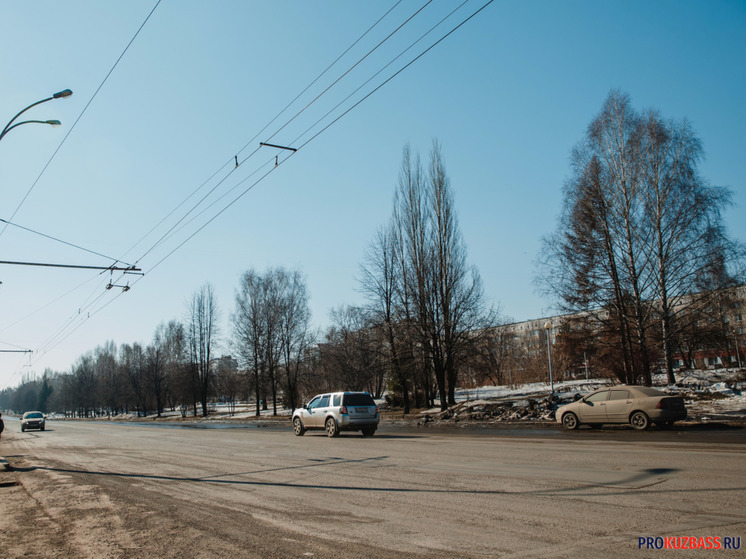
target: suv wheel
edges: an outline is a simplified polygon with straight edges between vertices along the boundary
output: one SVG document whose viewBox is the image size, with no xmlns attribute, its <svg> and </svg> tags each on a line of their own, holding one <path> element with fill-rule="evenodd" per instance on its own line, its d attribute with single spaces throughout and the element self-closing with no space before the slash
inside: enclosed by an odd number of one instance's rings
<svg viewBox="0 0 746 559">
<path fill-rule="evenodd" d="M 305 429 L 300 418 L 301 417 L 294 417 L 293 422 L 294 434 L 297 436 L 303 436 L 305 432 Z"/>
<path fill-rule="evenodd" d="M 375 428 L 362 428 L 362 433 L 364 437 L 373 437 L 374 434 L 376 430 Z"/>
<path fill-rule="evenodd" d="M 328 437 L 335 437 L 339 435 L 339 429 L 337 423 L 333 417 L 329 417 L 326 422 L 326 430 Z"/>
</svg>

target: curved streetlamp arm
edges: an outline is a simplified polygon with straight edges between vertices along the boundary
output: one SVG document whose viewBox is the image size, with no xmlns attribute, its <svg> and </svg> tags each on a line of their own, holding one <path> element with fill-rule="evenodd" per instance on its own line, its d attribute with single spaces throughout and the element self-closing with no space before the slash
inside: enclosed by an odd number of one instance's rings
<svg viewBox="0 0 746 559">
<path fill-rule="evenodd" d="M 8 123 L 0 134 L 0 139 L 12 128 L 16 126 L 12 126 L 14 121 L 22 114 L 28 110 L 38 105 L 49 101 L 55 99 L 66 98 L 72 95 L 72 90 L 67 89 L 60 92 L 56 93 L 50 97 L 39 101 L 32 104 L 22 110 L 13 117 Z"/>
<path fill-rule="evenodd" d="M 58 120 L 48 120 L 44 121 L 38 120 L 29 120 L 25 121 L 22 121 L 15 124 L 6 128 L 0 135 L 0 140 L 11 130 L 19 126 L 24 124 L 33 123 L 48 124 L 54 126 L 60 126 L 61 122 Z"/>
</svg>

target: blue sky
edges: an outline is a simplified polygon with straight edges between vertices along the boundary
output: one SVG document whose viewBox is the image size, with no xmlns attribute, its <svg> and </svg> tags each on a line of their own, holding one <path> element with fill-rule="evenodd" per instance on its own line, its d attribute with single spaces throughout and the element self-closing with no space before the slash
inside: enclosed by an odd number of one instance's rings
<svg viewBox="0 0 746 559">
<path fill-rule="evenodd" d="M 708 155 L 699 170 L 712 183 L 733 189 L 736 206 L 724 214 L 731 236 L 746 242 L 746 159 L 744 152 L 746 68 L 746 3 L 731 1 L 496 1 L 284 162 L 179 249 L 169 254 L 260 176 L 289 153 L 263 148 L 228 175 L 235 155 L 242 161 L 264 141 L 297 147 L 483 4 L 472 0 L 314 128 L 314 124 L 459 4 L 436 0 L 273 137 L 278 129 L 426 2 L 403 1 L 264 133 L 256 134 L 396 2 L 282 1 L 278 2 L 163 0 L 96 95 L 97 90 L 157 0 L 0 2 L 0 124 L 26 106 L 66 87 L 74 91 L 72 98 L 48 102 L 25 113 L 25 118 L 62 120 L 62 128 L 30 124 L 11 131 L 0 143 L 0 218 L 8 220 L 34 184 L 12 222 L 142 268 L 146 276 L 124 278 L 88 271 L 0 266 L 0 349 L 33 349 L 34 355 L 0 353 L 0 388 L 47 369 L 67 371 L 79 356 L 108 341 L 149 343 L 159 322 L 184 318 L 185 301 L 206 281 L 215 285 L 227 340 L 235 289 L 242 271 L 277 266 L 300 269 L 306 274 L 315 324 L 327 326 L 331 307 L 362 302 L 355 281 L 365 248 L 388 218 L 404 144 L 426 157 L 434 138 L 441 143 L 470 260 L 481 272 L 487 296 L 515 321 L 550 315 L 552 303 L 534 293 L 535 262 L 542 237 L 554 229 L 561 205 L 561 189 L 569 173 L 569 155 L 612 88 L 628 92 L 636 109 L 658 108 L 665 117 L 690 120 Z M 9 226 L 0 237 L 0 260 L 109 266 L 112 261 Z M 144 237 L 215 172 L 224 180 L 207 203 L 231 188 L 237 189 L 158 246 L 153 246 L 184 212 L 219 182 L 215 178 L 148 236 Z M 133 285 L 128 292 L 104 289 L 108 282 Z"/>
</svg>

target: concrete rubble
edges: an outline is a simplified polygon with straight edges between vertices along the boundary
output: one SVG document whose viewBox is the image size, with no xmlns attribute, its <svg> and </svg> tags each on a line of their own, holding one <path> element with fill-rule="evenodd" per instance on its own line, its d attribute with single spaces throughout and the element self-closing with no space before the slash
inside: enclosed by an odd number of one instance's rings
<svg viewBox="0 0 746 559">
<path fill-rule="evenodd" d="M 557 406 L 572 401 L 576 396 L 559 398 L 555 397 L 553 401 L 548 397 L 538 399 L 530 398 L 490 400 L 475 400 L 461 402 L 443 411 L 437 410 L 428 410 L 420 413 L 420 418 L 419 424 L 444 421 L 454 422 L 465 421 L 532 421 L 551 422 L 555 420 L 554 413 Z"/>
</svg>

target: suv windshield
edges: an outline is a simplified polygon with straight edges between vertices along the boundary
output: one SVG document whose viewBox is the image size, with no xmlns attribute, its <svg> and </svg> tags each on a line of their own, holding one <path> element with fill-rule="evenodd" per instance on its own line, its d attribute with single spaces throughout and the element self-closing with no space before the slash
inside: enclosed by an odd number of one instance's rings
<svg viewBox="0 0 746 559">
<path fill-rule="evenodd" d="M 25 414 L 25 418 L 29 419 L 42 418 L 43 416 L 43 414 L 38 412 L 34 413 L 29 413 Z"/>
<path fill-rule="evenodd" d="M 351 406 L 375 406 L 375 403 L 373 399 L 370 394 L 364 393 L 357 393 L 355 394 L 344 394 L 344 405 Z"/>
</svg>

